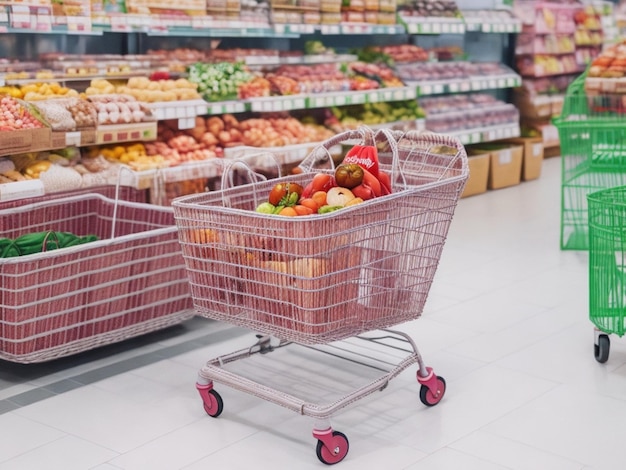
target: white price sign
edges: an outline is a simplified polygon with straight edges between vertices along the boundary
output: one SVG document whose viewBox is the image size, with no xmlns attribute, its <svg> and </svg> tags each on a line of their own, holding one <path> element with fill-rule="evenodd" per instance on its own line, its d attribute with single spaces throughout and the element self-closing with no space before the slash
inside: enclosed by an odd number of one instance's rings
<svg viewBox="0 0 626 470">
<path fill-rule="evenodd" d="M 80 146 L 81 144 L 81 132 L 67 132 L 65 135 L 65 145 L 68 147 L 76 146 Z"/>
</svg>

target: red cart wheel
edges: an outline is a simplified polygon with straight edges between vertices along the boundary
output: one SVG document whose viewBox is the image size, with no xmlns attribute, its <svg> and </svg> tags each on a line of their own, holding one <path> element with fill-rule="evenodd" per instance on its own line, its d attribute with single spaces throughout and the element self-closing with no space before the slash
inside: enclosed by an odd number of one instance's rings
<svg viewBox="0 0 626 470">
<path fill-rule="evenodd" d="M 347 437 L 342 433 L 338 431 L 333 431 L 332 436 L 332 449 L 330 449 L 320 440 L 318 440 L 316 452 L 318 458 L 323 464 L 332 465 L 341 462 L 347 454 L 349 449 L 349 443 Z"/>
<path fill-rule="evenodd" d="M 204 409 L 209 416 L 213 417 L 217 417 L 222 413 L 223 409 L 223 401 L 221 397 L 218 392 L 212 389 L 207 392 L 208 402 L 203 400 Z"/>
<path fill-rule="evenodd" d="M 420 389 L 420 399 L 423 404 L 427 406 L 433 406 L 439 403 L 443 397 L 445 393 L 446 387 L 446 383 L 443 377 L 437 376 L 437 389 L 435 393 L 431 392 L 431 391 L 426 385 L 422 385 Z"/>
</svg>

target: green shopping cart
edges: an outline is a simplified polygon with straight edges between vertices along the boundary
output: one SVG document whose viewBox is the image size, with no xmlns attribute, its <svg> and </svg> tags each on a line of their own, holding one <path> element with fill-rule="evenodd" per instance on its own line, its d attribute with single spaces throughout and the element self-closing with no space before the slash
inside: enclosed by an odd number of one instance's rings
<svg viewBox="0 0 626 470">
<path fill-rule="evenodd" d="M 595 326 L 594 353 L 597 361 L 603 363 L 608 360 L 610 347 L 609 334 L 615 334 L 622 337 L 626 329 L 626 186 L 619 186 L 594 192 L 587 195 L 588 209 L 589 244 L 589 318 Z"/>
</svg>

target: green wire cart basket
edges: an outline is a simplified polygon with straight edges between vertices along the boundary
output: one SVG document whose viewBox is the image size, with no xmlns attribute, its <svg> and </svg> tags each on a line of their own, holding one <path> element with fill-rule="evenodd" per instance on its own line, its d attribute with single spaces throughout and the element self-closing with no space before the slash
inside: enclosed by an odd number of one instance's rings
<svg viewBox="0 0 626 470">
<path fill-rule="evenodd" d="M 589 246 L 587 227 L 587 194 L 611 187 L 626 185 L 626 95 L 589 93 L 585 89 L 586 74 L 582 74 L 568 87 L 561 116 L 552 120 L 558 130 L 561 148 L 561 214 L 560 247 L 564 250 L 587 250 Z"/>
<path fill-rule="evenodd" d="M 626 329 L 626 185 L 593 192 L 588 195 L 589 257 L 589 318 L 595 326 L 594 353 L 597 361 L 603 363 L 608 360 L 610 345 L 609 334 L 615 334 L 622 337 Z"/>
</svg>

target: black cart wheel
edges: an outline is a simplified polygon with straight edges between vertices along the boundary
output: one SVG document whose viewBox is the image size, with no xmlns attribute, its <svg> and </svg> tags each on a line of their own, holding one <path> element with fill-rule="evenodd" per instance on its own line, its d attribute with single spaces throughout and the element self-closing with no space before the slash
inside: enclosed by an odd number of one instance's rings
<svg viewBox="0 0 626 470">
<path fill-rule="evenodd" d="M 342 433 L 338 431 L 333 431 L 332 435 L 333 437 L 333 448 L 329 449 L 321 440 L 318 440 L 316 452 L 318 458 L 323 464 L 332 465 L 341 462 L 347 454 L 349 449 L 349 443 L 347 437 Z"/>
<path fill-rule="evenodd" d="M 210 401 L 209 403 L 205 402 L 203 403 L 204 409 L 209 416 L 216 418 L 222 413 L 223 409 L 223 401 L 219 393 L 212 389 L 208 391 L 208 394 Z"/>
<path fill-rule="evenodd" d="M 610 339 L 608 335 L 604 334 L 600 334 L 598 337 L 598 344 L 594 344 L 594 355 L 596 360 L 600 363 L 604 363 L 608 360 L 610 349 Z"/>
<path fill-rule="evenodd" d="M 420 389 L 420 399 L 423 404 L 427 406 L 434 406 L 440 402 L 444 395 L 446 390 L 446 383 L 444 377 L 437 376 L 437 381 L 438 389 L 436 393 L 432 393 L 426 385 L 422 385 Z"/>
</svg>

